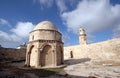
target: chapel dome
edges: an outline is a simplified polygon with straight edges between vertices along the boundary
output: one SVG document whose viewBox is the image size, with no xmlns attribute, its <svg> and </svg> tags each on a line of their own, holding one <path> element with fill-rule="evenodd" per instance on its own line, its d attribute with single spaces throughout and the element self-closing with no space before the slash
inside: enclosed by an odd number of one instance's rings
<svg viewBox="0 0 120 78">
<path fill-rule="evenodd" d="M 43 21 L 39 23 L 38 23 L 34 29 L 35 30 L 41 29 L 50 30 L 54 30 L 58 31 L 56 27 L 52 22 L 48 21 Z"/>
</svg>

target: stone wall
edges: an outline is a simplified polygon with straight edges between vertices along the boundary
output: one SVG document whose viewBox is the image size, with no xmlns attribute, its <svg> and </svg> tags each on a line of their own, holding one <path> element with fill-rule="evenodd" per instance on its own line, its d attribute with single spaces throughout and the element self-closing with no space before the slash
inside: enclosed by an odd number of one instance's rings
<svg viewBox="0 0 120 78">
<path fill-rule="evenodd" d="M 25 60 L 26 54 L 26 49 L 20 49 L 6 48 L 0 48 L 0 60 L 13 61 Z"/>
<path fill-rule="evenodd" d="M 115 38 L 117 39 L 114 39 L 102 42 L 90 44 L 84 45 L 80 45 L 74 46 L 64 47 L 64 58 L 66 59 L 71 58 L 71 52 L 73 56 L 73 58 L 79 59 L 82 58 L 99 59 L 103 59 L 106 60 L 104 59 L 108 60 L 113 59 L 113 60 L 120 59 L 120 38 Z"/>
<path fill-rule="evenodd" d="M 72 46 L 64 47 L 64 59 L 72 58 L 71 57 L 71 52 L 73 56 L 73 58 L 79 59 L 82 58 L 101 59 L 107 59 L 105 60 L 110 59 L 114 59 L 112 60 L 120 59 L 120 38 L 115 38 L 117 39 L 114 39 L 102 42 L 90 44 L 84 45 L 80 45 Z M 26 54 L 26 50 L 24 49 L 20 49 L 4 48 L 0 48 L 0 60 L 25 60 Z"/>
</svg>

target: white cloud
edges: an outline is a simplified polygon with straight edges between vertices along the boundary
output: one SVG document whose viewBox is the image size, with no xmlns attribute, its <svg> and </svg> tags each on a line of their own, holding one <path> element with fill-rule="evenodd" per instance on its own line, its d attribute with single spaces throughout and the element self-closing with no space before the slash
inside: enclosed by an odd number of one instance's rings
<svg viewBox="0 0 120 78">
<path fill-rule="evenodd" d="M 11 29 L 12 33 L 13 31 L 15 35 L 16 34 L 18 36 L 22 37 L 23 38 L 28 37 L 30 31 L 32 31 L 34 26 L 31 22 L 18 22 L 15 28 Z"/>
<path fill-rule="evenodd" d="M 5 43 L 3 42 L 8 43 L 16 43 L 14 44 L 18 43 L 21 44 L 19 43 L 23 43 L 25 38 L 28 37 L 30 31 L 32 31 L 34 26 L 31 22 L 18 22 L 15 27 L 15 28 L 10 29 L 10 31 L 8 32 L 12 32 L 11 33 L 3 32 L 5 31 L 0 31 L 0 42 Z"/>
<path fill-rule="evenodd" d="M 0 25 L 6 25 L 10 27 L 11 27 L 9 22 L 7 20 L 0 18 Z"/>
<path fill-rule="evenodd" d="M 60 11 L 61 12 L 63 12 L 67 10 L 67 6 L 65 4 L 65 0 L 33 0 L 33 3 L 39 2 L 40 3 L 41 9 L 48 8 L 52 7 L 54 3 L 55 3 L 55 4 L 58 8 Z M 71 2 L 72 0 L 68 1 L 66 2 Z"/>
<path fill-rule="evenodd" d="M 98 31 L 109 29 L 114 28 L 112 29 L 116 29 L 120 24 L 119 20 L 120 22 L 120 6 L 119 4 L 115 5 L 114 6 L 110 4 L 109 0 L 82 0 L 82 2 L 81 0 L 77 6 L 77 8 L 69 12 L 64 12 L 61 16 L 64 21 L 65 22 L 67 26 L 69 31 L 71 31 L 75 33 L 77 33 L 78 29 L 81 27 L 85 28 L 87 32 L 88 34 L 89 32 L 88 36 L 91 36 L 93 32 Z"/>
<path fill-rule="evenodd" d="M 113 37 L 114 38 L 120 37 L 120 25 L 117 26 L 119 27 L 117 27 L 112 31 L 114 32 Z"/>
<path fill-rule="evenodd" d="M 65 33 L 61 32 L 62 34 L 62 40 L 65 45 L 63 46 L 67 46 L 70 45 L 70 41 L 69 43 L 70 37 L 68 36 L 69 34 L 68 33 L 64 32 Z"/>
<path fill-rule="evenodd" d="M 63 0 L 56 0 L 56 4 L 60 11 L 61 12 L 63 12 L 67 10 L 67 8 L 65 4 L 65 1 Z"/>
<path fill-rule="evenodd" d="M 21 43 L 22 42 L 20 37 L 19 37 L 14 34 L 9 34 L 5 32 L 1 31 L 0 32 L 0 42 L 15 43 Z"/>
<path fill-rule="evenodd" d="M 48 7 L 48 8 L 52 6 L 54 1 L 55 0 L 33 0 L 34 4 L 35 2 L 39 2 L 42 8 L 43 7 Z"/>
</svg>

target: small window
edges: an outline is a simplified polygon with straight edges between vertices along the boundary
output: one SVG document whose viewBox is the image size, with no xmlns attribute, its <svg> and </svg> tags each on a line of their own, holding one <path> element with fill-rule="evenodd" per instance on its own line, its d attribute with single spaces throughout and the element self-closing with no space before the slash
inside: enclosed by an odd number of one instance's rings
<svg viewBox="0 0 120 78">
<path fill-rule="evenodd" d="M 32 37 L 32 40 L 34 40 L 34 34 Z"/>
</svg>

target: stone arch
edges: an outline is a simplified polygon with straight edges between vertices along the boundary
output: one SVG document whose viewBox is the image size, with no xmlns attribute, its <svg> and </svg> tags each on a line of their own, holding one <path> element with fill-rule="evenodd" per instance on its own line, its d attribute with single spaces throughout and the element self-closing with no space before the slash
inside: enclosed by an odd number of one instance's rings
<svg viewBox="0 0 120 78">
<path fill-rule="evenodd" d="M 34 45 L 32 45 L 29 49 L 28 54 L 30 54 L 32 49 L 33 49 Z"/>
<path fill-rule="evenodd" d="M 51 66 L 52 65 L 54 61 L 53 56 L 52 46 L 50 45 L 43 45 L 43 48 L 40 54 L 41 55 L 40 58 L 41 65 L 42 67 L 45 66 Z"/>
<path fill-rule="evenodd" d="M 35 66 L 36 64 L 36 62 L 37 58 L 36 60 L 37 55 L 36 50 L 34 45 L 33 44 L 30 48 L 28 53 L 29 57 L 29 65 L 31 66 Z"/>
<path fill-rule="evenodd" d="M 29 66 L 30 66 L 30 60 L 31 50 L 33 49 L 34 45 L 31 45 L 33 46 L 29 46 L 31 47 L 29 48 L 27 53 L 26 56 L 26 65 Z"/>
<path fill-rule="evenodd" d="M 43 48 L 47 45 L 49 45 L 49 44 L 45 42 L 45 43 L 41 45 L 40 49 L 42 52 Z"/>
</svg>

